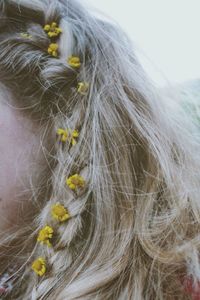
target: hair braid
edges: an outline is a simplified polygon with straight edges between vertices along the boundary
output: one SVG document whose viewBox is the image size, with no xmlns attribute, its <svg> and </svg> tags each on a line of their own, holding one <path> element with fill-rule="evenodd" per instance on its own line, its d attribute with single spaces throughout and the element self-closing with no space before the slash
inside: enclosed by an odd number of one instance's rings
<svg viewBox="0 0 200 300">
<path fill-rule="evenodd" d="M 38 180 L 33 189 L 37 190 L 34 213 L 28 227 L 32 232 L 28 239 L 32 245 L 25 258 L 25 288 L 19 296 L 15 290 L 12 299 L 44 299 L 86 299 L 186 299 L 176 275 L 185 268 L 186 263 L 191 267 L 190 271 L 194 277 L 198 278 L 200 267 L 194 268 L 199 246 L 197 224 L 200 214 L 197 189 L 199 185 L 199 155 L 197 150 L 200 140 L 191 136 L 192 129 L 196 128 L 179 104 L 169 99 L 166 104 L 160 95 L 155 92 L 135 56 L 132 45 L 124 33 L 119 27 L 94 17 L 76 0 L 41 0 L 27 1 L 7 0 L 0 2 L 1 15 L 0 26 L 0 78 L 15 94 L 17 104 L 33 119 L 41 124 L 42 139 L 41 144 L 46 145 L 50 138 L 52 147 L 45 149 L 51 172 L 43 178 L 43 183 Z M 40 256 L 41 278 L 30 273 L 30 260 Z M 89 83 L 87 94 L 76 87 L 81 83 Z M 67 59 L 73 54 L 75 58 L 72 66 Z M 48 233 L 47 237 L 40 232 L 44 229 Z M 49 36 L 48 28 L 54 26 Z M 41 233 L 36 244 L 37 232 Z M 53 22 L 60 26 L 56 30 Z M 187 255 L 192 248 L 193 255 Z M 54 207 L 58 210 L 51 214 Z M 80 184 L 80 188 L 76 189 L 76 185 Z M 43 258 L 47 261 L 46 267 Z"/>
<path fill-rule="evenodd" d="M 31 112 L 33 115 L 33 99 L 39 95 L 41 100 L 38 104 L 34 112 L 38 113 L 43 115 L 44 108 L 50 112 L 54 109 L 59 112 L 54 120 L 52 127 L 78 128 L 82 125 L 85 112 L 84 109 L 83 97 L 81 105 L 78 102 L 82 96 L 74 90 L 77 83 L 77 72 L 71 68 L 67 67 L 61 60 L 54 60 L 47 57 L 46 51 L 49 41 L 41 26 L 48 22 L 54 20 L 58 21 L 59 11 L 58 3 L 51 1 L 49 6 L 43 7 L 45 13 L 45 17 L 40 13 L 41 18 L 36 20 L 31 16 L 30 21 L 27 17 L 27 11 L 29 8 L 24 1 L 25 6 L 20 5 L 20 20 L 14 18 L 18 13 L 17 2 L 13 1 L 9 1 L 3 4 L 4 18 L 8 18 L 11 26 L 7 27 L 12 31 L 13 36 L 9 35 L 9 40 L 2 37 L 1 44 L 2 50 L 0 60 L 1 58 L 2 80 L 12 89 L 16 88 L 9 84 L 13 77 L 17 76 L 19 87 L 24 81 L 26 75 L 26 80 L 30 80 L 28 69 L 33 70 L 36 80 L 24 90 L 23 98 L 27 101 L 27 109 L 31 106 Z M 55 274 L 65 269 L 70 265 L 72 258 L 71 259 L 70 247 L 73 242 L 76 247 L 78 246 L 77 237 L 81 232 L 82 225 L 81 216 L 86 207 L 90 192 L 86 191 L 77 194 L 67 190 L 65 182 L 67 176 L 74 172 L 80 172 L 87 180 L 87 164 L 88 160 L 89 146 L 87 136 L 80 133 L 78 144 L 71 149 L 69 144 L 61 145 L 60 143 L 55 151 L 58 154 L 53 157 L 56 166 L 53 172 L 52 181 L 52 197 L 42 209 L 41 213 L 37 219 L 35 232 L 46 224 L 51 224 L 50 215 L 50 208 L 52 204 L 61 201 L 69 209 L 70 219 L 66 224 L 54 226 L 57 230 L 57 243 L 51 250 L 39 245 L 35 253 L 39 253 L 49 258 L 48 263 L 53 266 L 52 271 Z M 6 75 L 11 68 L 11 64 L 15 66 L 15 72 L 6 81 Z M 68 252 L 69 261 L 63 261 L 62 252 Z M 24 31 L 31 35 L 30 39 L 26 36 L 22 37 L 19 33 Z M 69 93 L 73 93 L 73 101 L 66 103 L 66 97 L 72 98 Z M 25 28 L 23 20 L 26 15 L 27 28 Z M 6 56 L 13 57 L 13 60 L 6 60 Z M 48 98 L 48 102 L 43 103 L 42 100 Z M 25 103 L 20 96 L 20 101 Z M 56 144 L 55 149 L 58 141 L 54 138 Z M 31 100 L 27 97 L 31 94 Z M 53 134 L 56 136 L 56 129 Z M 3 27 L 5 36 L 6 34 L 5 30 Z"/>
</svg>

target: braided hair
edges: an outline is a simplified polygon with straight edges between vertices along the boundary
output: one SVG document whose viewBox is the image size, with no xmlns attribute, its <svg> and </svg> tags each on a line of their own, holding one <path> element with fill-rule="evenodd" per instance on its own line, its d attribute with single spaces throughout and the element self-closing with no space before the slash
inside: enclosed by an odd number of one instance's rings
<svg viewBox="0 0 200 300">
<path fill-rule="evenodd" d="M 47 299 L 51 300 L 94 299 L 120 300 L 131 299 L 188 299 L 181 286 L 179 277 L 188 272 L 196 281 L 200 275 L 200 265 L 196 264 L 200 243 L 198 238 L 200 214 L 200 206 L 198 190 L 200 179 L 199 137 L 192 134 L 195 125 L 178 102 L 171 97 L 163 97 L 154 87 L 142 68 L 135 54 L 134 46 L 120 26 L 94 14 L 77 0 L 0 0 L 0 81 L 14 94 L 16 104 L 26 116 L 40 124 L 41 145 L 50 168 L 37 171 L 40 175 L 35 183 L 30 185 L 32 212 L 26 226 L 10 235 L 9 245 L 13 245 L 15 252 L 11 262 L 21 265 L 15 275 L 17 279 L 11 294 L 6 295 L 7 299 Z"/>
</svg>

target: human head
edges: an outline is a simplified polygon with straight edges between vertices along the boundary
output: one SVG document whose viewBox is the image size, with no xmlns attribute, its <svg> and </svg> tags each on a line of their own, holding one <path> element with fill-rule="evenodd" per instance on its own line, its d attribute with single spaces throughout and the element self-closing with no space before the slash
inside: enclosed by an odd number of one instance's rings
<svg viewBox="0 0 200 300">
<path fill-rule="evenodd" d="M 0 82 L 9 90 L 14 100 L 14 108 L 33 126 L 36 138 L 41 160 L 45 166 L 42 171 L 38 162 L 27 179 L 32 215 L 28 218 L 29 223 L 13 233 L 12 244 L 16 252 L 13 261 L 20 265 L 16 275 L 24 274 L 23 281 L 17 280 L 16 287 L 12 295 L 12 299 L 93 299 L 125 299 L 162 298 L 175 292 L 184 297 L 177 277 L 188 262 L 191 267 L 197 252 L 195 243 L 196 231 L 194 223 L 199 214 L 196 188 L 199 184 L 196 175 L 200 164 L 194 141 L 190 133 L 190 121 L 180 106 L 169 99 L 167 104 L 153 87 L 136 58 L 133 45 L 120 27 L 94 16 L 78 1 L 5 0 L 0 2 Z M 55 36 L 49 36 L 45 26 L 54 23 L 61 31 Z M 75 130 L 74 143 L 71 134 L 62 142 L 59 134 L 64 129 Z M 39 276 L 31 270 L 32 262 L 38 258 L 41 269 Z M 80 66 L 70 65 L 69 59 L 72 55 L 80 59 Z M 81 93 L 78 89 L 79 83 L 88 83 L 89 87 L 86 93 Z M 82 186 L 75 190 L 71 182 L 81 182 Z M 35 174 L 39 174 L 34 186 L 29 185 Z M 46 230 L 48 238 L 44 239 L 44 232 L 40 230 Z M 193 256 L 187 256 L 192 248 Z M 52 209 L 56 208 L 57 212 L 52 215 Z M 50 46 L 53 42 L 55 53 Z M 76 174 L 76 180 L 70 180 Z M 192 270 L 194 276 L 198 273 Z"/>
</svg>

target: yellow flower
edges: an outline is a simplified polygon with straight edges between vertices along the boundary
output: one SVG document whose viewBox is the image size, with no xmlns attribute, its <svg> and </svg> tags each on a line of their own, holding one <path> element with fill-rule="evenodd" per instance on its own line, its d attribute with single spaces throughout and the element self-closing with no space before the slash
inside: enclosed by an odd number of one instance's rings
<svg viewBox="0 0 200 300">
<path fill-rule="evenodd" d="M 48 48 L 48 53 L 53 56 L 56 57 L 58 56 L 57 49 L 58 51 L 58 44 L 56 43 L 51 43 Z"/>
<path fill-rule="evenodd" d="M 52 22 L 51 24 L 47 24 L 43 27 L 44 31 L 48 32 L 47 33 L 50 38 L 53 37 L 57 37 L 62 31 L 63 30 L 59 27 L 58 27 L 56 22 Z"/>
<path fill-rule="evenodd" d="M 44 228 L 40 230 L 37 240 L 37 241 L 42 243 L 43 244 L 48 244 L 46 245 L 51 246 L 50 240 L 53 236 L 53 232 L 54 232 L 52 227 L 48 226 L 45 226 Z"/>
<path fill-rule="evenodd" d="M 89 87 L 89 84 L 86 82 L 80 82 L 79 81 L 77 90 L 80 94 L 85 95 L 86 95 Z"/>
<path fill-rule="evenodd" d="M 71 67 L 78 68 L 81 66 L 80 58 L 75 56 L 70 56 L 68 59 L 68 63 Z"/>
<path fill-rule="evenodd" d="M 84 187 L 85 183 L 85 181 L 83 177 L 77 174 L 75 174 L 66 179 L 66 184 L 68 185 L 70 189 L 75 190 L 79 187 Z"/>
<path fill-rule="evenodd" d="M 60 128 L 57 130 L 57 134 L 61 136 L 61 141 L 65 142 L 65 141 L 69 140 L 72 144 L 73 145 L 75 145 L 77 143 L 76 139 L 79 135 L 79 132 L 76 130 L 64 129 Z"/>
<path fill-rule="evenodd" d="M 68 138 L 68 130 L 66 129 L 67 130 L 60 128 L 57 130 L 57 133 L 60 137 L 61 135 L 61 141 L 65 142 Z"/>
<path fill-rule="evenodd" d="M 36 272 L 35 273 L 39 275 L 39 276 L 43 276 L 45 274 L 46 270 L 46 262 L 44 258 L 40 257 L 39 258 L 35 260 L 32 264 L 32 270 Z"/>
<path fill-rule="evenodd" d="M 24 38 L 31 38 L 33 36 L 31 35 L 30 34 L 25 32 L 21 32 L 20 35 Z"/>
<path fill-rule="evenodd" d="M 77 142 L 75 138 L 76 138 L 80 135 L 79 134 L 77 130 L 73 130 L 71 133 L 71 141 L 72 145 L 75 145 Z"/>
<path fill-rule="evenodd" d="M 57 204 L 52 205 L 51 213 L 53 218 L 61 222 L 63 222 L 70 218 L 69 212 L 68 211 L 64 206 L 59 203 L 55 203 Z"/>
</svg>

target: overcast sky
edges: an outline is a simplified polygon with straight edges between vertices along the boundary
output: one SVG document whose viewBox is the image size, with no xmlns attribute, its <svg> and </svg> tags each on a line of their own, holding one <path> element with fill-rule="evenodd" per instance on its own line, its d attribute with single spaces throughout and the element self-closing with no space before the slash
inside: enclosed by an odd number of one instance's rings
<svg viewBox="0 0 200 300">
<path fill-rule="evenodd" d="M 136 43 L 140 50 L 140 60 L 147 71 L 156 82 L 160 85 L 164 84 L 163 78 L 165 77 L 172 82 L 181 82 L 200 77 L 200 0 L 120 0 L 86 0 L 86 1 L 110 16 L 120 24 L 126 31 L 131 38 Z"/>
</svg>

